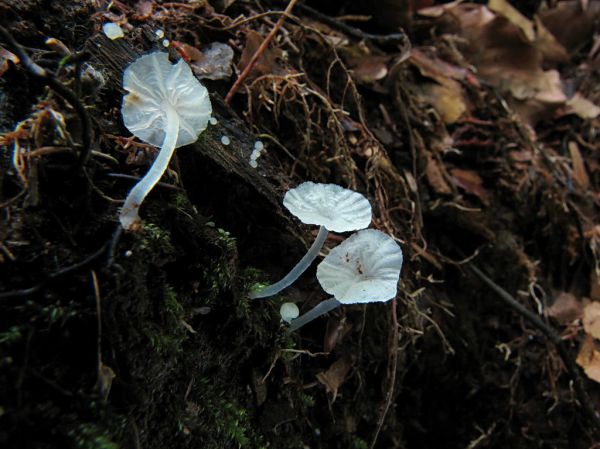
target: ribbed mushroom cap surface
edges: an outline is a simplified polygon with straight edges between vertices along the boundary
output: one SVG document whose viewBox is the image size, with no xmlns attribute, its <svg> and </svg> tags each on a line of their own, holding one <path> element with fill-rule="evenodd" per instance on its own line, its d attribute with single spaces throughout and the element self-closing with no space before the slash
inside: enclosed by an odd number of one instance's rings
<svg viewBox="0 0 600 449">
<path fill-rule="evenodd" d="M 289 211 L 304 223 L 325 226 L 328 230 L 336 232 L 348 232 L 368 227 L 371 221 L 371 206 L 368 200 L 361 194 L 334 184 L 324 184 L 309 182 L 305 182 L 294 188 L 289 190 L 284 197 L 283 204 Z"/>
<path fill-rule="evenodd" d="M 325 291 L 333 296 L 342 303 L 348 304 L 386 301 L 395 298 L 403 259 L 401 248 L 391 237 L 384 233 L 373 229 L 366 229 L 357 232 L 333 249 L 317 267 L 317 279 Z"/>
<path fill-rule="evenodd" d="M 197 140 L 198 136 L 207 126 L 212 110 L 207 90 L 194 76 L 189 66 L 181 59 L 175 64 L 171 64 L 165 52 L 154 52 L 140 57 L 127 67 L 124 73 L 123 86 L 129 93 L 123 98 L 122 113 L 124 124 L 135 136 L 146 142 L 156 146 L 161 146 L 165 138 L 166 120 L 166 107 L 172 107 L 177 113 L 180 121 L 176 147 L 190 144 Z"/>
</svg>

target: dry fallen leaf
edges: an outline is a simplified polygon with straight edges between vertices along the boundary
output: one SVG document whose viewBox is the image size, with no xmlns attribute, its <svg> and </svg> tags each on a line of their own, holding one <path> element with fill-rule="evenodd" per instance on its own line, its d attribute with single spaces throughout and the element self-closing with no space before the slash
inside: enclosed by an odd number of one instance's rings
<svg viewBox="0 0 600 449">
<path fill-rule="evenodd" d="M 416 89 L 419 96 L 427 103 L 431 104 L 441 117 L 445 123 L 450 124 L 454 123 L 462 117 L 468 110 L 467 98 L 461 85 L 457 80 L 466 79 L 469 74 L 467 70 L 452 65 L 435 57 L 430 57 L 416 49 L 412 49 L 409 59 L 409 62 L 418 69 L 422 76 L 433 80 L 436 82 L 425 82 L 419 83 Z"/>
<path fill-rule="evenodd" d="M 554 302 L 547 310 L 549 317 L 553 318 L 563 325 L 569 324 L 575 320 L 581 318 L 583 314 L 583 304 L 571 293 L 562 291 L 558 294 Z"/>
<path fill-rule="evenodd" d="M 565 113 L 571 113 L 575 114 L 584 119 L 592 119 L 597 117 L 600 113 L 600 107 L 596 106 L 595 104 L 584 97 L 579 93 L 575 93 L 575 95 L 569 99 L 566 103 L 566 108 Z"/>
<path fill-rule="evenodd" d="M 532 23 L 509 3 L 505 0 L 489 0 L 488 4 L 488 8 L 492 11 L 505 18 L 522 31 L 526 39 L 530 42 L 534 41 L 535 37 L 535 31 Z"/>
<path fill-rule="evenodd" d="M 282 72 L 282 71 L 277 61 L 281 54 L 281 50 L 274 47 L 268 47 L 258 59 L 252 70 L 252 72 L 260 74 L 277 74 Z M 257 31 L 249 30 L 246 34 L 246 42 L 237 67 L 242 70 L 247 66 L 264 39 Z"/>
<path fill-rule="evenodd" d="M 548 30 L 555 36 L 556 40 L 570 52 L 581 47 L 593 39 L 594 35 L 595 23 L 600 16 L 600 2 L 592 2 L 586 10 L 582 10 L 578 1 L 574 0 L 558 2 L 554 7 L 546 10 L 539 13 L 540 19 Z"/>
<path fill-rule="evenodd" d="M 486 189 L 483 186 L 483 181 L 477 173 L 471 170 L 456 168 L 449 170 L 452 178 L 456 185 L 462 189 L 467 193 L 475 196 L 481 200 L 484 205 L 490 205 L 490 196 Z"/>
<path fill-rule="evenodd" d="M 362 55 L 357 57 L 348 59 L 348 64 L 354 78 L 361 82 L 368 84 L 381 79 L 385 78 L 388 72 L 387 63 L 389 58 L 384 56 L 370 55 Z"/>
<path fill-rule="evenodd" d="M 600 280 L 595 270 L 592 268 L 590 275 L 590 298 L 594 301 L 600 301 Z"/>
<path fill-rule="evenodd" d="M 334 362 L 327 370 L 316 375 L 318 381 L 326 387 L 327 392 L 333 393 L 333 401 L 336 398 L 338 389 L 344 382 L 345 378 L 353 364 L 352 359 L 348 356 L 343 356 L 343 357 Z"/>
<path fill-rule="evenodd" d="M 581 347 L 578 355 L 576 361 L 577 364 L 582 367 L 587 377 L 599 383 L 600 383 L 600 352 L 597 348 L 593 338 L 588 334 Z"/>
<path fill-rule="evenodd" d="M 505 0 L 491 0 L 488 7 L 469 3 L 460 4 L 450 8 L 446 7 L 444 16 L 439 20 L 443 23 L 449 24 L 450 30 L 464 38 L 467 44 L 463 50 L 465 56 L 477 69 L 478 76 L 497 87 L 502 91 L 509 92 L 514 99 L 511 104 L 515 111 L 528 123 L 533 125 L 541 119 L 551 116 L 559 106 L 563 105 L 567 99 L 563 91 L 559 73 L 555 70 L 546 70 L 543 64 L 549 61 L 566 61 L 567 53 L 558 41 L 539 19 L 531 21 L 520 13 Z"/>
<path fill-rule="evenodd" d="M 429 184 L 434 190 L 437 193 L 441 195 L 448 195 L 452 194 L 452 190 L 446 180 L 437 160 L 433 156 L 430 152 L 426 152 L 426 164 L 425 173 L 426 179 Z"/>
<path fill-rule="evenodd" d="M 583 315 L 583 324 L 585 332 L 595 338 L 600 338 L 600 302 L 592 301 L 587 304 L 584 308 Z"/>
<path fill-rule="evenodd" d="M 584 161 L 579 150 L 578 144 L 574 141 L 570 141 L 568 145 L 572 163 L 573 177 L 574 180 L 581 188 L 586 189 L 589 187 L 590 181 L 586 170 Z"/>
<path fill-rule="evenodd" d="M 0 48 L 0 77 L 4 74 L 9 67 L 9 61 L 15 64 L 19 63 L 19 58 L 15 55 L 9 51 L 1 47 Z"/>
</svg>

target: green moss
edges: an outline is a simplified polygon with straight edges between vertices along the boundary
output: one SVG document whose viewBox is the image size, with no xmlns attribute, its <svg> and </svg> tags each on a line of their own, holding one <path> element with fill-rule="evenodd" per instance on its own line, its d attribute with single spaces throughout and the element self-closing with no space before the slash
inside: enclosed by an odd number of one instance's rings
<svg viewBox="0 0 600 449">
<path fill-rule="evenodd" d="M 11 326 L 7 331 L 0 333 L 0 344 L 9 344 L 17 342 L 22 339 L 22 335 L 21 328 L 17 326 Z"/>
<path fill-rule="evenodd" d="M 86 423 L 78 425 L 78 427 L 69 433 L 69 435 L 73 440 L 75 447 L 82 449 L 119 449 L 120 446 L 112 441 L 98 426 L 92 423 Z"/>
<path fill-rule="evenodd" d="M 240 448 L 256 448 L 261 446 L 262 437 L 256 433 L 248 415 L 247 410 L 231 399 L 219 397 L 205 401 L 203 407 L 207 419 L 214 424 L 214 429 L 218 435 L 215 440 L 219 439 L 233 443 Z"/>
<path fill-rule="evenodd" d="M 137 242 L 137 248 L 133 255 L 148 257 L 150 262 L 154 262 L 159 266 L 163 265 L 165 261 L 167 261 L 171 259 L 175 253 L 175 249 L 172 244 L 170 232 L 152 223 L 145 223 L 142 231 Z"/>
<path fill-rule="evenodd" d="M 369 445 L 365 440 L 359 437 L 353 435 L 352 440 L 352 445 L 354 449 L 368 449 Z"/>
<path fill-rule="evenodd" d="M 142 329 L 143 334 L 148 338 L 153 349 L 163 356 L 174 356 L 182 353 L 182 345 L 186 335 L 182 323 L 184 315 L 184 308 L 178 300 L 175 290 L 170 286 L 165 283 L 163 291 L 163 301 L 160 307 L 159 316 L 165 321 L 162 323 L 146 322 Z"/>
</svg>

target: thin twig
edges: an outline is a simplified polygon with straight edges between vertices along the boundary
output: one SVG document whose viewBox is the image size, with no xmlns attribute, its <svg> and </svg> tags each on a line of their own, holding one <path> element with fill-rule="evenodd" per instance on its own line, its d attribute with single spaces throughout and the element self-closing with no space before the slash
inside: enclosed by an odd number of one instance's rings
<svg viewBox="0 0 600 449">
<path fill-rule="evenodd" d="M 71 105 L 78 115 L 81 122 L 82 145 L 83 147 L 79 157 L 79 165 L 83 166 L 86 162 L 91 152 L 93 137 L 93 129 L 91 119 L 85 107 L 77 97 L 74 92 L 60 82 L 49 72 L 34 62 L 6 28 L 0 26 L 0 35 L 5 41 L 12 52 L 16 54 L 19 59 L 21 64 L 29 73 L 38 78 Z"/>
<path fill-rule="evenodd" d="M 599 433 L 600 431 L 600 417 L 596 412 L 594 407 L 586 391 L 585 384 L 575 363 L 566 348 L 564 342 L 556 331 L 552 327 L 541 320 L 539 316 L 529 310 L 519 302 L 505 290 L 493 281 L 479 269 L 472 264 L 468 266 L 476 276 L 493 290 L 504 303 L 508 305 L 520 314 L 535 327 L 543 333 L 556 347 L 557 351 L 563 362 L 573 382 L 576 393 L 582 406 L 590 421 L 594 426 Z"/>
<path fill-rule="evenodd" d="M 376 430 L 369 447 L 371 449 L 375 447 L 386 417 L 392 403 L 395 389 L 395 385 L 397 373 L 398 345 L 398 330 L 397 307 L 397 300 L 395 297 L 391 302 L 391 325 L 392 327 L 389 338 L 392 340 L 388 343 L 388 371 L 389 385 L 384 404 L 379 417 Z"/>
<path fill-rule="evenodd" d="M 66 267 L 48 275 L 45 280 L 34 286 L 26 289 L 16 290 L 0 293 L 0 301 L 16 298 L 30 296 L 43 290 L 47 285 L 47 284 L 67 275 L 82 269 L 88 266 L 104 254 L 109 246 L 110 242 L 106 242 L 101 248 L 81 261 L 70 266 Z"/>
<path fill-rule="evenodd" d="M 320 12 L 319 11 L 304 4 L 298 5 L 298 9 L 316 18 L 327 25 L 340 31 L 354 38 L 362 40 L 368 40 L 376 43 L 380 45 L 405 45 L 410 41 L 404 32 L 381 35 L 367 33 L 359 29 L 346 24 L 341 21 Z"/>
<path fill-rule="evenodd" d="M 234 95 L 239 89 L 241 85 L 255 65 L 258 60 L 262 55 L 274 37 L 282 26 L 289 13 L 290 13 L 297 1 L 298 0 L 290 0 L 284 12 L 280 17 L 272 29 L 263 41 L 252 57 L 250 61 L 244 69 L 226 96 L 224 102 L 229 105 Z"/>
</svg>

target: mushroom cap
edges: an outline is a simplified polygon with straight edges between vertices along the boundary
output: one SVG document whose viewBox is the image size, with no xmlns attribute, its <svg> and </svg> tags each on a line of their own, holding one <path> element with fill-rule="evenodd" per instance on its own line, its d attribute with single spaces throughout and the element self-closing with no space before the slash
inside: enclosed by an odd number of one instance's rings
<svg viewBox="0 0 600 449">
<path fill-rule="evenodd" d="M 283 205 L 294 215 L 304 223 L 324 226 L 329 230 L 336 232 L 348 232 L 368 227 L 371 221 L 371 206 L 368 200 L 361 194 L 334 184 L 324 184 L 309 182 L 305 182 L 290 190 L 284 195 Z"/>
<path fill-rule="evenodd" d="M 161 146 L 165 138 L 165 131 L 167 127 L 167 119 L 166 108 L 170 106 L 177 112 L 179 119 L 179 127 L 176 147 L 193 143 L 207 126 L 212 110 L 207 90 L 194 76 L 189 66 L 181 59 L 175 64 L 170 63 L 166 52 L 153 52 L 140 57 L 127 67 L 124 73 L 123 86 L 129 93 L 123 98 L 122 113 L 124 124 L 135 136 L 152 145 Z"/>
<path fill-rule="evenodd" d="M 298 306 L 294 303 L 290 302 L 287 302 L 282 304 L 280 308 L 280 313 L 282 321 L 289 323 L 294 319 L 299 316 L 299 310 Z"/>
<path fill-rule="evenodd" d="M 396 296 L 398 283 L 403 261 L 403 257 L 401 249 L 394 239 L 382 232 L 371 229 L 366 229 L 357 232 L 333 249 L 317 267 L 317 279 L 325 291 L 332 295 L 343 304 L 378 302 L 386 301 L 392 299 Z"/>
</svg>

